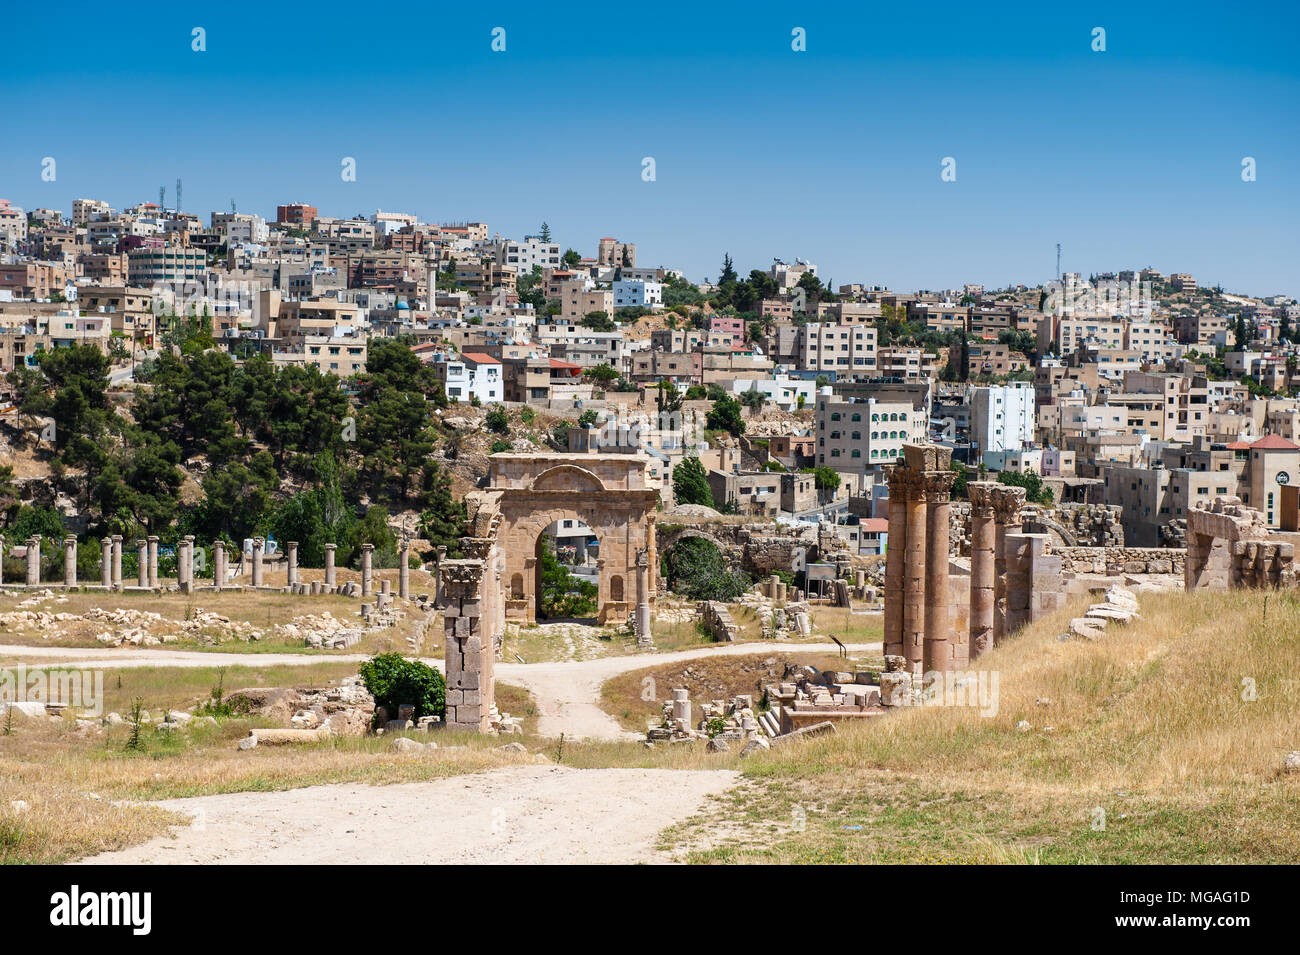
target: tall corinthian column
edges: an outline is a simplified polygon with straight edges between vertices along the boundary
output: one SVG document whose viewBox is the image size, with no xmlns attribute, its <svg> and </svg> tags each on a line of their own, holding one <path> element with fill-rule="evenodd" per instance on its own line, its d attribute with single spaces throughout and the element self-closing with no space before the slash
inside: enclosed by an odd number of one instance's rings
<svg viewBox="0 0 1300 955">
<path fill-rule="evenodd" d="M 993 647 L 995 595 L 995 529 L 992 490 L 996 485 L 992 482 L 971 482 L 966 487 L 971 506 L 971 574 L 969 608 L 969 652 L 971 661 Z"/>
<path fill-rule="evenodd" d="M 925 603 L 924 616 L 924 670 L 946 672 L 953 669 L 957 642 L 950 626 L 949 595 L 950 529 L 950 507 L 951 489 L 956 476 L 952 471 L 942 472 L 930 472 L 925 475 L 927 507 Z"/>
</svg>

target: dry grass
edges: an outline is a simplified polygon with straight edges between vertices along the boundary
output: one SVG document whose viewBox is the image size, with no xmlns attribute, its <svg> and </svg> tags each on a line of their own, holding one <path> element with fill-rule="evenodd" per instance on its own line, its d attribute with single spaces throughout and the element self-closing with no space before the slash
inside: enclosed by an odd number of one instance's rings
<svg viewBox="0 0 1300 955">
<path fill-rule="evenodd" d="M 1295 715 L 1300 711 L 1300 603 L 1293 594 L 1268 596 L 1256 592 L 1144 595 L 1142 619 L 1095 642 L 1057 641 L 1071 612 L 1040 622 L 979 661 L 979 669 L 999 674 L 997 715 L 982 718 L 978 709 L 929 706 L 904 711 L 789 750 L 776 750 L 746 762 L 746 773 L 763 784 L 738 796 L 731 815 L 752 822 L 730 843 L 716 843 L 704 822 L 685 827 L 675 837 L 701 861 L 996 861 L 1001 858 L 1047 861 L 1156 862 L 1300 862 L 1300 779 L 1282 774 L 1282 755 L 1300 746 Z M 791 823 L 796 805 L 806 814 L 807 827 L 799 832 Z M 1243 699 L 1243 681 L 1254 681 L 1255 699 Z M 1105 813 L 1105 830 L 1094 830 L 1097 806 Z"/>
<path fill-rule="evenodd" d="M 344 623 L 359 625 L 360 600 L 337 595 L 298 596 L 273 590 L 201 592 L 186 596 L 175 591 L 158 594 L 132 592 L 64 591 L 53 589 L 55 597 L 29 609 L 80 615 L 92 609 L 149 611 L 160 614 L 173 625 L 157 624 L 149 628 L 154 635 L 174 634 L 183 638 L 167 645 L 172 648 L 220 653 L 295 652 L 326 655 L 338 651 L 316 650 L 274 636 L 274 628 L 301 616 L 330 614 Z M 111 628 L 102 621 L 69 621 L 59 625 L 59 631 L 0 628 L 0 642 L 34 646 L 103 647 L 95 636 Z M 261 640 L 247 641 L 221 635 L 220 629 L 210 628 L 205 636 L 221 641 L 211 645 L 179 630 L 179 623 L 192 618 L 200 610 L 219 614 L 233 621 L 249 624 L 263 631 Z M 370 633 L 346 652 L 408 652 L 407 636 L 423 616 L 412 607 L 396 627 Z M 0 595 L 0 613 L 16 609 L 32 592 L 16 591 Z M 427 630 L 421 653 L 430 655 L 441 647 L 440 629 L 434 625 Z M 376 578 L 391 577 L 395 594 L 397 570 L 376 572 Z M 304 579 L 323 576 L 323 571 L 303 571 Z M 412 590 L 419 593 L 420 577 L 413 572 Z M 340 582 L 352 573 L 339 570 Z"/>
</svg>

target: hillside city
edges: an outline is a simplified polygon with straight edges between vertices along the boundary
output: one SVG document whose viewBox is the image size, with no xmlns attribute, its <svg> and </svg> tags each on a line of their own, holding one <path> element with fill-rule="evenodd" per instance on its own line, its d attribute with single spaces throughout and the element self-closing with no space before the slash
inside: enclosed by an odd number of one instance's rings
<svg viewBox="0 0 1300 955">
<path fill-rule="evenodd" d="M 9 431 L 6 523 L 13 525 L 19 506 L 54 507 L 77 533 L 181 533 L 183 516 L 159 499 L 178 494 L 211 510 L 205 531 L 239 538 L 263 531 L 309 456 L 335 447 L 349 413 L 358 416 L 359 480 L 382 501 L 391 469 L 402 472 L 402 510 L 421 510 L 445 473 L 460 493 L 484 477 L 482 455 L 458 463 L 458 451 L 621 449 L 649 455 L 649 480 L 669 507 L 675 502 L 674 472 L 689 456 L 701 462 L 707 483 L 684 500 L 739 514 L 830 521 L 858 555 L 884 553 L 887 533 L 878 505 L 886 490 L 882 469 L 899 458 L 903 444 L 933 440 L 952 449 L 954 466 L 1041 489 L 1042 501 L 1117 506 L 1127 542 L 1141 547 L 1183 542 L 1187 511 L 1197 502 L 1228 494 L 1263 512 L 1271 529 L 1284 521 L 1280 492 L 1300 469 L 1300 404 L 1296 399 L 1300 306 L 1292 298 L 1203 287 L 1191 274 L 1134 268 L 1006 288 L 899 291 L 860 282 L 829 287 L 812 262 L 776 260 L 743 276 L 726 256 L 713 280 L 638 261 L 636 243 L 602 237 L 580 252 L 553 239 L 545 223 L 536 235 L 505 239 L 482 223 L 429 224 L 399 212 L 336 219 L 303 202 L 278 206 L 274 220 L 249 212 L 213 212 L 208 219 L 146 201 L 120 210 L 101 200 L 77 199 L 70 212 L 0 205 L 0 361 L 8 424 L 22 433 L 53 425 L 53 440 L 27 448 Z M 135 387 L 198 373 L 221 375 L 229 388 L 218 430 L 233 416 L 242 443 L 220 444 L 197 421 L 151 429 L 149 419 L 175 413 Z M 371 406 L 395 349 L 419 359 L 400 384 L 425 394 L 438 427 L 393 419 Z M 311 399 L 294 403 L 291 414 L 330 419 L 277 430 L 277 416 L 238 391 L 237 368 Z M 471 428 L 439 442 L 448 418 L 482 421 L 494 407 L 552 423 L 527 434 L 502 426 L 485 445 Z M 126 479 L 112 486 L 41 488 L 40 480 L 111 462 Z M 102 447 L 124 402 L 144 434 L 120 452 Z M 92 375 L 86 406 L 50 397 L 48 386 Z M 57 353 L 73 346 L 100 355 L 68 365 Z M 399 434 L 402 450 L 374 452 L 383 434 Z"/>
<path fill-rule="evenodd" d="M 1298 861 L 1295 547 L 1300 540 L 1300 302 L 1267 289 L 1234 289 L 1134 262 L 1102 275 L 1056 270 L 1010 287 L 894 290 L 872 281 L 836 283 L 810 257 L 739 263 L 723 248 L 709 277 L 639 257 L 636 237 L 502 236 L 483 222 L 430 223 L 393 210 L 337 219 L 302 201 L 254 211 L 183 212 L 179 180 L 171 204 L 74 199 L 70 212 L 0 203 L 0 862 L 151 864 L 979 863 L 1292 863 Z M 76 886 L 50 918 L 70 920 Z"/>
</svg>

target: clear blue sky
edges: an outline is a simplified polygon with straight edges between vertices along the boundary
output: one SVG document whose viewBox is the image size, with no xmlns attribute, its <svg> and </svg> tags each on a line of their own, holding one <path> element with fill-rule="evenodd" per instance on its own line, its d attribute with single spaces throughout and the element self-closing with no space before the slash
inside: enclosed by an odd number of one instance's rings
<svg viewBox="0 0 1300 955">
<path fill-rule="evenodd" d="M 638 264 L 682 266 L 694 280 L 715 276 L 724 250 L 742 271 L 799 255 L 818 263 L 822 278 L 910 289 L 1052 278 L 1058 240 L 1066 271 L 1092 272 L 1150 265 L 1253 294 L 1300 292 L 1300 3 L 1159 3 L 1135 12 L 1126 3 L 879 4 L 503 4 L 482 13 L 471 5 L 323 2 L 296 9 L 280 4 L 223 4 L 198 13 L 176 3 L 11 5 L 1 66 L 0 198 L 70 211 L 73 197 L 103 198 L 120 208 L 184 181 L 184 208 L 204 215 L 230 206 L 272 216 L 277 202 L 308 201 L 330 215 L 412 210 L 426 220 L 483 220 L 501 234 L 521 236 L 547 220 L 557 241 L 589 255 L 604 234 L 638 243 Z M 194 26 L 207 30 L 207 53 L 190 51 Z M 357 182 L 340 181 L 340 160 L 357 160 Z M 940 182 L 940 162 L 957 159 L 957 182 Z M 792 28 L 806 28 L 808 52 L 791 51 Z M 44 156 L 58 160 L 56 182 L 39 179 Z M 1257 159 L 1257 182 L 1240 180 L 1245 155 Z M 507 52 L 491 52 L 491 30 L 505 27 Z M 1106 28 L 1107 52 L 1091 52 L 1092 29 Z M 644 156 L 656 158 L 657 181 L 640 179 Z"/>
</svg>

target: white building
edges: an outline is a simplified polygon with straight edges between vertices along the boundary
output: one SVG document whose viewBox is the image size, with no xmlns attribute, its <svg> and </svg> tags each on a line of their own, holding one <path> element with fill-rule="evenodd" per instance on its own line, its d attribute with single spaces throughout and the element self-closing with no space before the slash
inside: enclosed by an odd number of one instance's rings
<svg viewBox="0 0 1300 955">
<path fill-rule="evenodd" d="M 977 460 L 982 460 L 987 452 L 1019 451 L 1034 442 L 1036 421 L 1034 388 L 1029 382 L 1016 382 L 1005 385 L 982 386 L 974 389 L 971 396 L 971 440 L 975 445 Z"/>
<path fill-rule="evenodd" d="M 613 283 L 614 301 L 615 308 L 638 307 L 657 309 L 662 306 L 662 283 L 654 282 L 626 280 Z"/>
<path fill-rule="evenodd" d="M 748 391 L 757 391 L 763 393 L 768 401 L 787 411 L 792 411 L 805 406 L 812 407 L 815 401 L 817 389 L 815 380 L 800 378 L 794 378 L 784 375 L 775 375 L 774 377 L 763 379 L 735 379 L 731 384 L 731 390 L 737 397 Z"/>
<path fill-rule="evenodd" d="M 483 353 L 467 352 L 459 356 L 440 356 L 432 362 L 436 375 L 443 380 L 447 397 L 452 400 L 469 402 L 476 398 L 483 404 L 500 403 L 503 399 L 502 366 L 499 360 Z"/>
<path fill-rule="evenodd" d="M 496 263 L 514 268 L 517 275 L 525 275 L 531 272 L 534 266 L 544 269 L 557 269 L 561 267 L 561 252 L 559 244 L 544 242 L 539 236 L 528 236 L 522 241 L 497 238 L 483 244 L 493 256 Z"/>
</svg>

